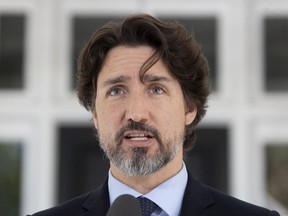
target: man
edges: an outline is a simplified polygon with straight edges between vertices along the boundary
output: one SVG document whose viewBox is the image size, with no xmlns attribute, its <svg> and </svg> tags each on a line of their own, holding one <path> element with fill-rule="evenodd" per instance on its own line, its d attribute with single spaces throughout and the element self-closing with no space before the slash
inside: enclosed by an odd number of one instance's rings
<svg viewBox="0 0 288 216">
<path fill-rule="evenodd" d="M 209 94 L 208 81 L 208 65 L 197 43 L 181 25 L 171 22 L 165 23 L 148 15 L 133 15 L 120 22 L 111 22 L 104 26 L 93 35 L 84 49 L 79 59 L 78 82 L 78 96 L 81 103 L 86 109 L 92 112 L 94 124 L 97 131 L 101 147 L 110 161 L 111 167 L 107 181 L 97 190 L 81 196 L 51 209 L 35 214 L 35 216 L 58 216 L 66 215 L 73 216 L 106 215 L 109 207 L 117 197 L 123 194 L 130 194 L 135 197 L 144 197 L 152 201 L 154 206 L 151 215 L 172 216 L 180 215 L 207 216 L 278 216 L 277 212 L 249 204 L 231 197 L 204 185 L 195 179 L 188 172 L 183 161 L 183 153 L 192 148 L 195 139 L 194 130 L 196 126 L 205 114 L 207 98 Z"/>
</svg>

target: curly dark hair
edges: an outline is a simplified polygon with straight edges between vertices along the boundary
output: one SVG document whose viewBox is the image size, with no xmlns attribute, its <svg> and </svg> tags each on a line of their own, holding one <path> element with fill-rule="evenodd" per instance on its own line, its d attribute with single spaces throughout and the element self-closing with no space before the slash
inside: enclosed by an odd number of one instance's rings
<svg viewBox="0 0 288 216">
<path fill-rule="evenodd" d="M 182 89 L 187 107 L 192 107 L 197 109 L 197 114 L 195 119 L 190 125 L 186 126 L 185 140 L 183 146 L 185 153 L 194 146 L 195 140 L 195 127 L 205 115 L 207 106 L 207 100 L 209 93 L 209 84 L 208 80 L 209 66 L 205 58 L 199 45 L 188 31 L 182 25 L 177 22 L 164 22 L 146 14 L 136 14 L 128 17 L 121 21 L 111 21 L 94 33 L 82 51 L 78 63 L 77 83 L 78 97 L 81 104 L 89 111 L 94 111 L 96 97 L 97 83 L 97 79 L 102 67 L 107 54 L 112 48 L 121 45 L 137 46 L 142 45 L 147 45 L 154 48 L 155 52 L 142 66 L 140 72 L 140 80 L 143 81 L 143 77 L 146 71 L 159 60 L 162 60 L 169 70 L 170 75 L 178 81 Z"/>
</svg>

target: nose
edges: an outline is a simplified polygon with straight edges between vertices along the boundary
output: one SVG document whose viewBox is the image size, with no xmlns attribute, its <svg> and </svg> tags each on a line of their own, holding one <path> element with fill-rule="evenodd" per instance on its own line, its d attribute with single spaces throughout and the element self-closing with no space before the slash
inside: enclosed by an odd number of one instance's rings
<svg viewBox="0 0 288 216">
<path fill-rule="evenodd" d="M 145 99 L 145 96 L 137 94 L 134 94 L 130 96 L 127 102 L 126 112 L 125 113 L 125 117 L 126 121 L 132 120 L 135 122 L 146 122 L 149 116 L 149 105 L 147 101 L 147 99 Z"/>
</svg>

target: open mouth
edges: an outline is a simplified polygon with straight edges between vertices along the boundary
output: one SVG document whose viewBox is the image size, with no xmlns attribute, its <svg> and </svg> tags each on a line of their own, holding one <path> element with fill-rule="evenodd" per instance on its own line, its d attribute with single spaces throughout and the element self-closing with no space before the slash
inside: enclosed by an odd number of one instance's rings
<svg viewBox="0 0 288 216">
<path fill-rule="evenodd" d="M 153 138 L 152 134 L 151 134 L 144 132 L 128 132 L 124 134 L 124 138 L 127 139 L 131 140 L 132 141 L 147 141 L 149 139 Z"/>
</svg>

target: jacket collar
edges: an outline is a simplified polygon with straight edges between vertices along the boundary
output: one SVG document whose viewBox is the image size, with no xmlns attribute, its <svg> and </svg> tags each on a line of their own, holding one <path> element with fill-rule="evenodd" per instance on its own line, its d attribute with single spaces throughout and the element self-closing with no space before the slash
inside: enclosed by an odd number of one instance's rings
<svg viewBox="0 0 288 216">
<path fill-rule="evenodd" d="M 193 215 L 196 216 L 208 216 L 208 212 L 206 210 L 208 207 L 214 204 L 214 200 L 208 188 L 199 181 L 195 179 L 192 175 L 188 173 L 188 182 L 185 191 L 180 215 L 183 216 Z M 97 190 L 96 190 L 89 195 L 83 203 L 82 207 L 86 210 L 86 214 L 83 214 L 83 216 L 105 216 L 107 213 L 110 206 L 109 198 L 108 185 L 108 178 Z"/>
<path fill-rule="evenodd" d="M 109 198 L 108 185 L 108 179 L 106 179 L 106 180 L 98 189 L 91 193 L 83 203 L 82 207 L 86 210 L 86 214 L 83 214 L 83 216 L 96 216 L 94 215 L 101 216 L 105 216 L 107 213 L 110 206 Z"/>
<path fill-rule="evenodd" d="M 214 200 L 208 188 L 200 182 L 194 178 L 191 174 L 189 174 L 188 179 L 188 181 L 183 199 L 183 201 L 180 215 L 183 216 L 192 215 L 197 216 L 201 216 L 208 215 L 205 210 L 210 206 L 214 204 Z"/>
</svg>

